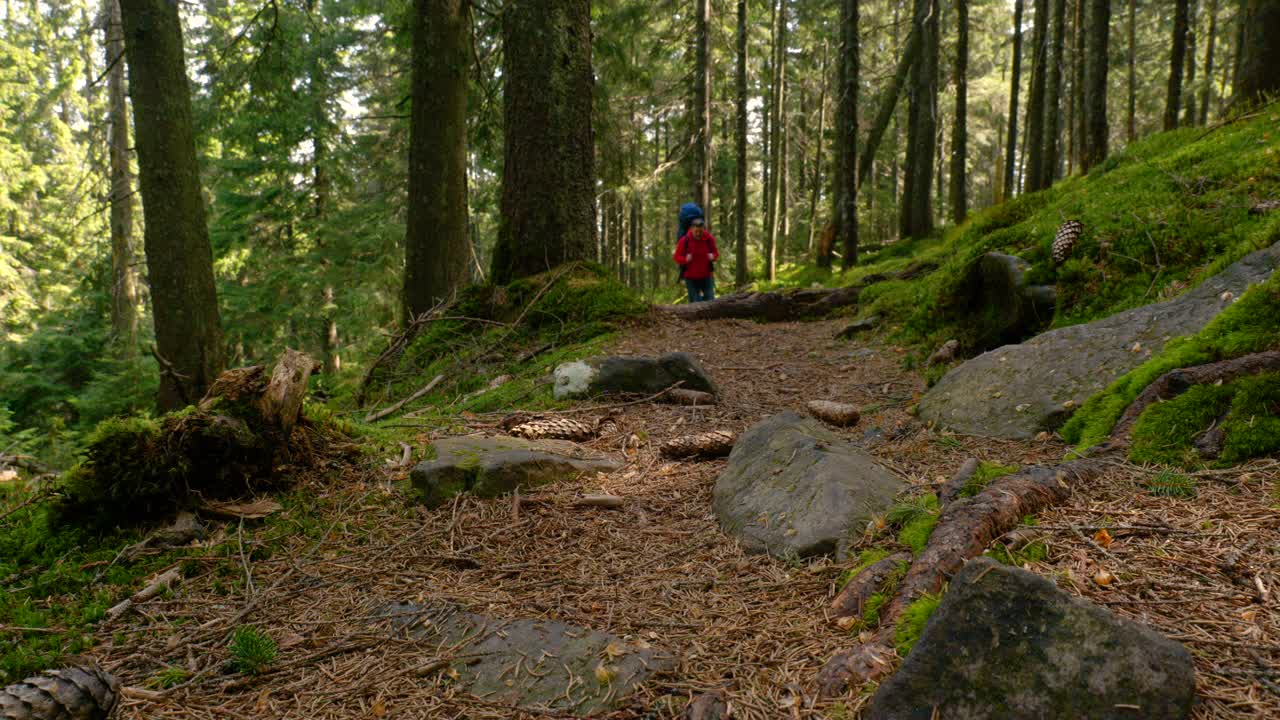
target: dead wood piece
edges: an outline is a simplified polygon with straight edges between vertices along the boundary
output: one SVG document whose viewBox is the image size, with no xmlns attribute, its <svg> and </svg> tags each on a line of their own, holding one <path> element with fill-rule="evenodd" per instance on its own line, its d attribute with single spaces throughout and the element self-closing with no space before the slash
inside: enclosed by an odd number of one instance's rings
<svg viewBox="0 0 1280 720">
<path fill-rule="evenodd" d="M 669 391 L 659 399 L 666 403 L 690 406 L 707 406 L 717 404 L 717 399 L 715 395 L 705 392 L 681 388 L 677 388 Z"/>
<path fill-rule="evenodd" d="M 169 569 L 153 578 L 143 589 L 108 610 L 107 615 L 109 619 L 116 619 L 136 605 L 147 601 L 181 580 L 182 576 L 180 568 L 176 567 Z"/>
<path fill-rule="evenodd" d="M 306 394 L 310 376 L 321 368 L 320 364 L 306 354 L 287 348 L 274 367 L 266 388 L 259 400 L 259 406 L 263 419 L 270 423 L 279 430 L 284 438 L 288 438 L 299 417 Z"/>
<path fill-rule="evenodd" d="M 621 496 L 609 495 L 585 495 L 573 503 L 578 507 L 594 507 L 614 509 L 623 507 L 625 503 L 625 499 Z"/>
<path fill-rule="evenodd" d="M 663 456 L 674 458 L 685 458 L 698 456 L 715 457 L 727 456 L 731 451 L 736 439 L 733 433 L 722 431 L 712 431 L 694 435 L 675 438 L 663 444 L 659 450 Z"/>
<path fill-rule="evenodd" d="M 961 466 L 953 477 L 945 483 L 937 495 L 940 506 L 946 506 L 958 497 L 970 480 L 976 473 L 979 467 L 979 461 L 975 458 L 968 458 Z"/>
<path fill-rule="evenodd" d="M 772 322 L 779 322 L 824 315 L 840 308 L 856 305 L 862 288 L 856 286 L 844 288 L 804 289 L 785 292 L 754 292 L 736 293 L 708 302 L 660 307 L 666 311 L 685 320 L 730 319 L 760 319 Z"/>
<path fill-rule="evenodd" d="M 850 427 L 856 425 L 860 420 L 860 413 L 857 407 L 849 404 L 829 401 L 815 400 L 806 403 L 806 408 L 810 414 L 822 421 L 840 427 Z"/>
<path fill-rule="evenodd" d="M 1115 442 L 1127 444 L 1130 432 L 1143 412 L 1156 402 L 1174 398 L 1197 385 L 1231 381 L 1241 377 L 1280 370 L 1280 351 L 1267 351 L 1198 366 L 1172 370 L 1162 375 L 1153 382 L 1130 404 L 1112 430 L 1111 439 Z"/>
<path fill-rule="evenodd" d="M 77 720 L 106 720 L 118 702 L 120 686 L 116 678 L 100 668 L 85 666 L 73 666 L 42 673 L 6 687 L 0 691 L 0 713 L 9 720 L 59 720 L 72 717 Z"/>
<path fill-rule="evenodd" d="M 1280 210 L 1280 198 L 1258 202 L 1251 206 L 1250 210 L 1250 214 L 1260 215 L 1268 213 L 1276 210 Z"/>
<path fill-rule="evenodd" d="M 142 541 L 125 547 L 120 553 L 120 558 L 127 561 L 136 559 L 149 551 L 186 545 L 204 536 L 206 530 L 193 513 L 183 511 L 179 513 L 172 523 L 155 531 Z"/>
<path fill-rule="evenodd" d="M 927 545 L 913 563 L 893 600 L 880 611 L 880 627 L 870 639 L 858 646 L 834 655 L 819 672 L 819 692 L 826 697 L 842 694 L 850 685 L 878 679 L 893 668 L 895 622 L 907 607 L 927 593 L 935 593 L 969 559 L 980 554 L 997 538 L 1020 524 L 1022 519 L 1068 499 L 1073 488 L 1101 474 L 1108 467 L 1104 460 L 1082 459 L 1055 466 L 1035 466 L 998 479 L 974 497 L 954 502 L 943 509 Z"/>
<path fill-rule="evenodd" d="M 712 691 L 702 694 L 695 698 L 686 708 L 681 716 L 681 720 L 726 720 L 732 716 L 731 706 L 727 701 L 721 691 Z"/>
<path fill-rule="evenodd" d="M 427 394 L 444 380 L 444 375 L 438 375 L 429 382 L 429 383 L 405 398 L 382 410 L 371 412 L 365 418 L 366 423 L 376 422 L 393 414 L 409 403 L 414 401 Z"/>
<path fill-rule="evenodd" d="M 1226 436 L 1224 424 L 1228 413 L 1224 413 L 1206 430 L 1194 438 L 1193 445 L 1199 456 L 1205 459 L 1218 459 L 1225 448 Z"/>
<path fill-rule="evenodd" d="M 912 558 L 911 553 L 903 551 L 889 556 L 866 567 L 850 580 L 830 604 L 831 614 L 838 625 L 843 620 L 861 616 L 866 603 L 871 596 L 881 591 L 889 577 L 903 564 L 909 564 Z"/>
</svg>

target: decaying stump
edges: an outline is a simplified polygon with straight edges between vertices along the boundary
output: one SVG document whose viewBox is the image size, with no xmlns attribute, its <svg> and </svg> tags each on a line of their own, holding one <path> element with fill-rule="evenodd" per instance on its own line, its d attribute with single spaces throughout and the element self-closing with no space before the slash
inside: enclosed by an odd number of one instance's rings
<svg viewBox="0 0 1280 720">
<path fill-rule="evenodd" d="M 115 677 L 98 668 L 76 666 L 46 672 L 5 687 L 0 693 L 0 716 L 10 720 L 106 720 L 117 703 L 121 688 Z"/>
<path fill-rule="evenodd" d="M 208 500 L 243 495 L 275 482 L 278 467 L 307 461 L 316 450 L 311 432 L 299 435 L 302 407 L 310 375 L 318 364 L 303 353 L 287 349 L 270 374 L 261 366 L 232 369 L 219 376 L 197 406 L 163 416 L 159 420 L 131 419 L 109 421 L 101 425 L 87 447 L 85 462 L 66 476 L 63 483 L 64 507 L 69 513 L 116 522 L 143 522 L 158 519 L 198 497 Z"/>
<path fill-rule="evenodd" d="M 699 456 L 710 457 L 719 457 L 726 456 L 731 452 L 736 439 L 733 433 L 722 431 L 709 432 L 675 438 L 663 444 L 660 448 L 660 453 L 664 456 L 674 458 L 683 458 Z"/>
<path fill-rule="evenodd" d="M 866 567 L 850 580 L 829 605 L 833 619 L 838 625 L 842 625 L 846 620 L 862 616 L 866 604 L 872 595 L 881 592 L 889 578 L 904 565 L 909 565 L 912 557 L 910 552 L 903 551 L 884 558 Z"/>
<path fill-rule="evenodd" d="M 806 402 L 806 408 L 810 414 L 826 423 L 839 427 L 850 427 L 856 425 L 860 420 L 860 412 L 855 406 L 845 403 L 818 400 Z"/>
<path fill-rule="evenodd" d="M 819 692 L 827 698 L 841 694 L 851 685 L 878 679 L 893 669 L 896 657 L 894 642 L 896 621 L 907 607 L 927 593 L 938 592 L 947 579 L 961 568 L 967 560 L 980 554 L 997 538 L 1017 526 L 1024 517 L 1066 500 L 1075 487 L 1101 474 L 1107 465 L 1096 458 L 1070 462 L 1056 467 L 1036 466 L 998 479 L 974 497 L 955 501 L 944 508 L 926 546 L 904 577 L 895 598 L 880 611 L 880 626 L 871 638 L 857 647 L 838 653 L 827 662 L 818 675 Z"/>
</svg>

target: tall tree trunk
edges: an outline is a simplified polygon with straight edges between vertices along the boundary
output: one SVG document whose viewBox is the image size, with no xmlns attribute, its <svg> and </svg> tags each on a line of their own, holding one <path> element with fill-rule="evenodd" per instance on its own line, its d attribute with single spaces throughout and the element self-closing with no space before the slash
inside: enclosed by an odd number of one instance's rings
<svg viewBox="0 0 1280 720">
<path fill-rule="evenodd" d="M 899 54 L 893 77 L 877 102 L 877 113 L 868 134 L 867 140 L 860 155 L 858 171 L 858 182 L 859 186 L 865 183 L 869 175 L 872 162 L 891 120 L 895 120 L 898 101 L 910 77 L 910 73 L 919 59 L 922 47 L 919 27 L 924 17 L 918 17 L 913 23 L 904 46 Z M 894 168 L 896 172 L 897 163 L 895 158 Z M 899 131 L 895 123 L 895 134 Z M 895 195 L 897 182 L 895 173 Z"/>
<path fill-rule="evenodd" d="M 138 336 L 137 291 L 136 274 L 132 266 L 133 258 L 131 241 L 133 206 L 132 174 L 130 168 L 128 114 L 126 102 L 124 39 L 119 0 L 106 0 L 106 63 L 109 68 L 108 89 L 110 130 L 109 139 L 111 189 L 110 200 L 110 222 L 112 257 L 112 330 L 121 356 L 130 357 L 136 354 Z"/>
<path fill-rule="evenodd" d="M 1208 19 L 1207 42 L 1203 86 L 1200 97 L 1200 103 L 1199 120 L 1202 125 L 1207 124 L 1208 119 L 1210 99 L 1213 94 L 1215 51 L 1217 28 L 1218 0 L 1209 0 L 1207 11 Z"/>
<path fill-rule="evenodd" d="M 470 251 L 466 177 L 468 74 L 472 44 L 468 3 L 464 0 L 415 0 L 408 190 L 403 301 L 405 323 L 429 310 L 467 280 Z"/>
<path fill-rule="evenodd" d="M 1044 146 L 1044 161 L 1042 187 L 1050 187 L 1060 174 L 1062 121 L 1060 108 L 1062 92 L 1065 37 L 1065 12 L 1066 0 L 1053 0 L 1053 25 L 1052 56 L 1048 63 L 1048 84 L 1046 102 L 1046 132 Z"/>
<path fill-rule="evenodd" d="M 167 0 L 120 0 L 135 124 L 145 227 L 144 239 L 161 376 L 157 405 L 162 410 L 174 410 L 200 400 L 223 367 L 222 338 L 210 246 L 195 147 L 191 105 L 177 5 Z"/>
<path fill-rule="evenodd" d="M 820 79 L 820 88 L 818 106 L 818 119 L 817 132 L 813 139 L 814 151 L 809 218 L 809 229 L 807 247 L 810 253 L 814 252 L 818 221 L 818 203 L 823 179 L 822 174 L 823 142 L 825 130 L 827 91 L 829 79 L 829 45 L 824 41 Z M 816 261 L 820 267 L 831 267 L 831 257 L 829 253 L 822 252 L 817 254 Z"/>
<path fill-rule="evenodd" d="M 837 242 L 842 250 L 842 266 L 847 269 L 856 264 L 858 247 L 857 195 L 859 184 L 857 175 L 858 163 L 857 111 L 859 74 L 859 43 L 858 32 L 859 10 L 856 0 L 841 0 L 841 40 L 838 95 L 836 118 L 837 149 L 835 206 L 833 216 L 837 231 Z"/>
<path fill-rule="evenodd" d="M 1132 144 L 1136 139 L 1136 0 L 1128 0 L 1128 103 L 1127 126 L 1127 142 Z"/>
<path fill-rule="evenodd" d="M 1177 128 L 1179 123 L 1179 113 L 1181 106 L 1182 83 L 1187 45 L 1188 21 L 1188 0 L 1175 0 L 1175 13 L 1173 31 L 1170 49 L 1170 66 L 1163 126 L 1165 131 Z"/>
<path fill-rule="evenodd" d="M 697 27 L 694 84 L 694 131 L 695 135 L 694 160 L 694 197 L 708 219 L 711 215 L 711 162 L 712 146 L 711 105 L 711 65 L 710 44 L 711 0 L 697 0 Z"/>
<path fill-rule="evenodd" d="M 1085 171 L 1105 159 L 1108 151 L 1107 82 L 1109 67 L 1108 45 L 1110 22 L 1110 0 L 1090 0 L 1085 88 L 1086 129 L 1084 152 L 1080 167 Z"/>
<path fill-rule="evenodd" d="M 308 70 L 310 98 L 312 106 L 310 134 L 313 146 L 312 172 L 313 184 L 313 213 L 316 229 L 315 236 L 318 249 L 323 250 L 328 238 L 325 230 L 331 185 L 328 170 L 328 143 L 329 121 L 326 113 L 327 83 L 318 52 L 310 57 Z M 335 289 L 331 282 L 326 281 L 321 294 L 322 303 L 320 336 L 324 372 L 331 375 L 341 371 L 340 339 L 336 319 L 337 306 Z M 317 0 L 307 0 L 306 7 L 308 14 L 314 13 Z M 323 272 L 327 277 L 330 272 L 330 264 L 327 259 L 322 259 Z M 318 37 L 313 36 L 308 39 L 315 46 L 320 42 Z"/>
<path fill-rule="evenodd" d="M 1185 86 L 1183 94 L 1184 116 L 1184 125 L 1193 126 L 1197 125 L 1196 112 L 1197 97 L 1196 99 L 1197 50 L 1196 33 L 1198 9 L 1198 5 L 1194 0 L 1190 0 L 1188 14 L 1188 23 L 1186 61 Z"/>
<path fill-rule="evenodd" d="M 905 187 L 900 210 L 900 234 L 902 238 L 926 236 L 933 230 L 933 218 L 931 209 L 933 164 L 936 138 L 937 106 L 937 76 L 939 48 L 938 27 L 938 0 L 916 0 L 916 18 L 925 18 L 919 29 L 921 44 L 919 60 L 913 67 L 909 84 L 911 95 L 909 112 Z"/>
<path fill-rule="evenodd" d="M 505 151 L 500 224 L 491 280 L 498 285 L 549 269 L 565 262 L 591 258 L 595 237 L 594 196 L 593 80 L 591 56 L 590 0 L 547 0 L 537 3 L 509 3 L 503 13 Z"/>
<path fill-rule="evenodd" d="M 737 0 L 737 57 L 736 80 L 737 107 L 736 148 L 736 244 L 736 267 L 735 276 L 736 286 L 743 287 L 748 283 L 747 234 L 747 128 L 748 124 L 747 109 L 747 45 L 748 27 L 747 0 Z"/>
<path fill-rule="evenodd" d="M 770 138 L 769 153 L 770 177 L 767 189 L 768 225 L 765 229 L 765 272 L 767 281 L 776 280 L 777 256 L 781 211 L 780 202 L 781 188 L 785 180 L 782 169 L 784 154 L 782 138 L 783 134 L 785 95 L 785 64 L 787 37 L 787 0 L 779 0 L 774 17 L 772 68 L 773 72 L 770 117 Z"/>
<path fill-rule="evenodd" d="M 1232 103 L 1254 103 L 1269 93 L 1280 92 L 1280 10 L 1280 3 L 1275 0 L 1241 0 L 1244 4 L 1239 62 Z"/>
<path fill-rule="evenodd" d="M 1011 66 L 1010 104 L 1007 124 L 1003 200 L 1009 200 L 1015 193 L 1015 171 L 1017 156 L 1017 133 L 1018 105 L 1021 77 L 1022 20 L 1024 0 L 1015 0 L 1014 11 L 1014 29 Z"/>
<path fill-rule="evenodd" d="M 963 222 L 967 214 L 967 83 L 969 39 L 968 0 L 955 0 L 957 27 L 956 59 L 954 68 L 955 106 L 953 121 L 950 172 L 950 196 L 951 218 L 957 224 Z"/>
<path fill-rule="evenodd" d="M 1081 167 L 1085 144 L 1086 111 L 1085 107 L 1086 61 L 1086 34 L 1085 30 L 1086 4 L 1090 0 L 1075 0 L 1072 96 L 1073 100 L 1072 145 L 1069 167 L 1069 172 L 1074 172 Z"/>
<path fill-rule="evenodd" d="M 1048 186 L 1044 184 L 1044 155 L 1045 95 L 1047 74 L 1048 0 L 1034 0 L 1034 18 L 1031 53 L 1032 63 L 1027 105 L 1026 166 L 1026 191 L 1036 191 Z"/>
</svg>

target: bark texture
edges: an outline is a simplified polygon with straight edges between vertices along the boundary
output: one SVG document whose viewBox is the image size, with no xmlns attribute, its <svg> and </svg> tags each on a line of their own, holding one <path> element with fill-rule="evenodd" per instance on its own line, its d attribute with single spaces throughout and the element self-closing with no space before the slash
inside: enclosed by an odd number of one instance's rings
<svg viewBox="0 0 1280 720">
<path fill-rule="evenodd" d="M 589 0 L 547 0 L 538 3 L 520 2 L 509 4 L 503 12 L 505 153 L 501 218 L 491 277 L 493 284 L 507 284 L 514 278 L 536 274 L 569 261 L 591 259 L 595 254 L 594 141 L 591 117 L 593 84 Z"/>
<path fill-rule="evenodd" d="M 144 237 L 158 354 L 162 359 L 158 407 L 162 410 L 174 410 L 198 400 L 223 368 L 223 347 L 210 248 L 195 148 L 189 87 L 185 69 L 182 32 L 176 4 L 165 0 L 120 0 L 135 122 L 145 225 Z"/>
<path fill-rule="evenodd" d="M 1046 108 L 1048 17 L 1048 0 L 1034 0 L 1034 20 L 1031 47 L 1032 64 L 1027 106 L 1026 168 L 1024 190 L 1030 192 L 1046 188 L 1044 173 L 1044 151 Z"/>
<path fill-rule="evenodd" d="M 858 188 L 858 136 L 857 89 L 859 80 L 858 9 L 856 0 L 841 0 L 841 41 L 838 96 L 836 117 L 837 175 L 835 182 L 834 209 L 833 216 L 841 249 L 843 267 L 850 268 L 856 263 L 858 240 L 857 198 Z"/>
<path fill-rule="evenodd" d="M 875 594 L 881 592 L 889 577 L 902 565 L 911 564 L 911 553 L 903 551 L 889 556 L 866 567 L 850 580 L 829 605 L 830 614 L 836 621 L 861 616 L 868 600 Z"/>
<path fill-rule="evenodd" d="M 1108 151 L 1107 82 L 1109 67 L 1109 55 L 1110 0 L 1089 0 L 1090 5 L 1086 29 L 1087 40 L 1086 51 L 1084 110 L 1085 114 L 1085 140 L 1081 160 L 1081 169 L 1085 171 L 1105 159 Z"/>
<path fill-rule="evenodd" d="M 956 20 L 957 24 L 956 53 L 954 72 L 955 104 L 953 119 L 949 185 L 949 203 L 952 221 L 957 224 L 962 223 L 967 215 L 967 84 L 969 40 L 968 0 L 955 0 Z"/>
<path fill-rule="evenodd" d="M 909 84 L 910 100 L 904 189 L 901 203 L 899 228 L 901 237 L 924 236 L 933 231 L 932 195 L 933 165 L 936 148 L 939 43 L 938 30 L 938 0 L 916 0 L 915 10 L 921 42 L 918 60 L 913 64 Z"/>
<path fill-rule="evenodd" d="M 748 283 L 748 271 L 746 223 L 747 207 L 747 129 L 748 125 L 747 108 L 747 39 L 748 27 L 747 0 L 737 0 L 737 42 L 736 93 L 736 174 L 735 185 L 736 201 L 735 224 L 736 260 L 735 283 L 740 287 Z"/>
<path fill-rule="evenodd" d="M 1178 127 L 1181 104 L 1182 84 L 1188 33 L 1188 0 L 1176 0 L 1174 20 L 1170 50 L 1170 65 L 1166 101 L 1162 128 L 1167 131 Z"/>
<path fill-rule="evenodd" d="M 1243 13 L 1240 36 L 1239 65 L 1236 76 L 1233 102 L 1254 103 L 1269 93 L 1280 92 L 1280 44 L 1280 3 L 1273 0 L 1242 0 Z"/>
<path fill-rule="evenodd" d="M 697 30 L 694 84 L 694 130 L 695 136 L 693 157 L 694 161 L 694 197 L 708 219 L 711 215 L 711 152 L 712 134 L 710 105 L 711 101 L 711 65 L 710 44 L 711 0 L 697 0 Z"/>
<path fill-rule="evenodd" d="M 1005 161 L 1002 186 L 1003 190 L 1002 199 L 1008 200 L 1016 194 L 1015 182 L 1018 124 L 1018 106 L 1021 78 L 1022 20 L 1024 0 L 1015 0 L 1014 13 L 1014 31 L 1012 48 L 1010 98 L 1006 139 Z"/>
<path fill-rule="evenodd" d="M 1062 96 L 1065 37 L 1065 16 L 1066 0 L 1053 0 L 1052 33 L 1052 53 L 1047 65 L 1048 78 L 1045 105 L 1045 117 L 1044 160 L 1041 187 L 1050 187 L 1059 176 L 1059 168 L 1062 160 L 1061 143 L 1062 124 L 1060 108 Z"/>
<path fill-rule="evenodd" d="M 122 354 L 130 356 L 136 353 L 138 329 L 136 273 L 133 268 L 132 236 L 133 196 L 129 151 L 129 132 L 126 100 L 124 38 L 119 0 L 106 0 L 106 61 L 110 69 L 108 76 L 109 135 L 111 188 L 110 195 L 110 221 L 113 281 L 112 292 L 112 329 Z"/>
<path fill-rule="evenodd" d="M 738 318 L 779 322 L 824 315 L 840 308 L 856 305 L 861 291 L 860 286 L 834 289 L 803 289 L 786 292 L 750 292 L 727 295 L 710 302 L 665 306 L 661 308 L 682 319 L 694 320 Z"/>
<path fill-rule="evenodd" d="M 470 255 L 466 163 L 467 141 L 467 109 L 472 27 L 467 0 L 416 0 L 413 18 L 413 52 L 408 191 L 403 299 L 405 322 L 429 310 L 467 280 Z"/>
</svg>

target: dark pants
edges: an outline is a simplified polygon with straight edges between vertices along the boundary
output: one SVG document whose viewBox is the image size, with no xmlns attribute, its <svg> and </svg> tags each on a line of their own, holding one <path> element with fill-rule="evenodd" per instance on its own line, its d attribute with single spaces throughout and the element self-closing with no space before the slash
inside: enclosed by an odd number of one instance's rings
<svg viewBox="0 0 1280 720">
<path fill-rule="evenodd" d="M 689 302 L 692 303 L 704 301 L 710 301 L 715 299 L 714 282 L 714 278 L 708 277 L 708 278 L 695 280 L 691 279 L 685 279 L 685 283 L 688 291 Z"/>
</svg>

